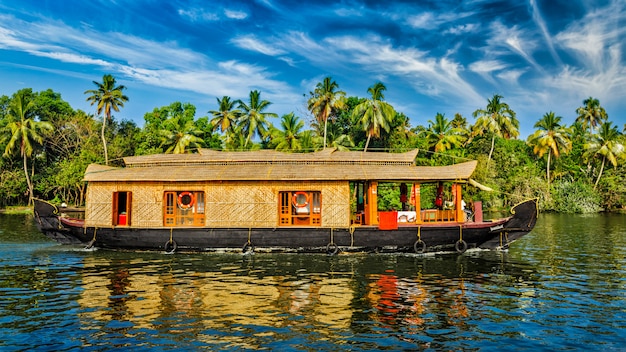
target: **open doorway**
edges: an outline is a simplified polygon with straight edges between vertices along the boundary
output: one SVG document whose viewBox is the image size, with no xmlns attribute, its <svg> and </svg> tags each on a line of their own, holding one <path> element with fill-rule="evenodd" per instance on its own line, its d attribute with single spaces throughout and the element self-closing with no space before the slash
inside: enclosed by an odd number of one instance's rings
<svg viewBox="0 0 626 352">
<path fill-rule="evenodd" d="M 112 222 L 113 226 L 130 226 L 131 222 L 131 206 L 132 192 L 113 192 L 113 217 Z"/>
</svg>

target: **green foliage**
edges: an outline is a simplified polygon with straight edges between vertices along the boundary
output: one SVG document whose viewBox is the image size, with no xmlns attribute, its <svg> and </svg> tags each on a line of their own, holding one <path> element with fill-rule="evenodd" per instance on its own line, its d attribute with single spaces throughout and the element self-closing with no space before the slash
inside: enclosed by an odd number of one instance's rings
<svg viewBox="0 0 626 352">
<path fill-rule="evenodd" d="M 52 124 L 55 133 L 42 135 L 42 143 L 33 143 L 27 174 L 23 170 L 24 161 L 14 140 L 12 152 L 0 158 L 0 205 L 27 204 L 29 188 L 26 176 L 35 170 L 33 177 L 34 196 L 83 205 L 86 185 L 82 180 L 87 166 L 92 163 L 106 163 L 102 131 L 109 144 L 112 165 L 121 166 L 123 157 L 161 153 L 189 136 L 194 136 L 184 150 L 192 150 L 201 145 L 208 148 L 234 150 L 268 148 L 301 152 L 320 150 L 323 146 L 325 130 L 327 147 L 363 150 L 370 138 L 368 149 L 400 152 L 418 148 L 417 165 L 444 165 L 471 160 L 479 161 L 472 178 L 496 191 L 485 192 L 468 185 L 464 189 L 465 202 L 482 201 L 485 210 L 501 210 L 529 198 L 540 198 L 540 209 L 564 212 L 591 212 L 624 208 L 626 204 L 625 136 L 611 124 L 597 101 L 592 98 L 585 100 L 578 123 L 566 128 L 572 150 L 557 157 L 553 148 L 550 169 L 551 188 L 546 182 L 549 144 L 538 138 L 529 146 L 522 140 L 516 140 L 518 123 L 513 111 L 496 95 L 488 101 L 487 109 L 476 111 L 476 125 L 468 126 L 465 118 L 457 113 L 451 122 L 442 115 L 435 118 L 428 127 L 410 125 L 410 117 L 400 112 L 394 112 L 382 120 L 364 121 L 356 108 L 383 103 L 383 84 L 370 87 L 371 98 L 349 97 L 332 110 L 328 119 L 321 114 L 302 119 L 292 114 L 284 115 L 279 124 L 273 125 L 270 120 L 275 114 L 264 112 L 271 103 L 261 99 L 259 91 L 250 92 L 249 103 L 225 97 L 217 98 L 217 110 L 209 110 L 210 116 L 195 117 L 197 107 L 187 103 L 174 102 L 145 114 L 143 128 L 130 121 L 117 121 L 111 116 L 104 120 L 74 109 L 51 89 L 39 93 L 25 88 L 19 92 L 26 102 L 32 102 L 25 111 L 24 119 Z M 13 97 L 0 96 L 0 150 L 6 151 L 13 133 L 9 128 L 19 120 L 12 111 Z M 398 185 L 380 183 L 378 196 L 380 210 L 401 209 Z M 421 184 L 421 208 L 434 208 L 435 184 Z M 96 83 L 98 90 L 90 91 L 106 116 L 106 107 L 98 94 L 105 93 L 104 84 L 115 83 L 110 80 L 102 84 Z M 458 138 L 433 153 L 435 141 L 445 137 Z M 117 97 L 117 107 L 122 107 L 127 98 Z M 379 131 L 364 129 L 365 122 L 377 127 Z M 540 130 L 556 130 L 546 123 Z M 251 142 L 252 137 L 260 137 L 260 142 Z M 162 143 L 167 133 L 169 143 Z M 553 122 L 559 122 L 555 114 Z"/>
<path fill-rule="evenodd" d="M 591 184 L 578 181 L 573 182 L 569 181 L 558 181 L 553 184 L 552 191 L 552 210 L 564 213 L 592 213 L 601 211 L 602 209 L 600 205 L 601 201 L 601 195 L 595 190 Z"/>
<path fill-rule="evenodd" d="M 368 147 L 372 137 L 381 137 L 381 131 L 389 132 L 391 128 L 391 123 L 396 115 L 395 109 L 388 103 L 384 101 L 384 91 L 387 89 L 383 83 L 379 82 L 368 88 L 371 98 L 366 100 L 355 106 L 352 112 L 352 118 L 358 121 L 359 124 L 367 134 L 367 139 L 363 150 L 366 151 Z"/>
<path fill-rule="evenodd" d="M 18 169 L 6 170 L 3 168 L 0 172 L 0 205 L 4 206 L 11 205 L 25 205 L 28 201 L 27 195 L 28 193 L 28 186 L 22 170 Z"/>
<path fill-rule="evenodd" d="M 396 184 L 380 183 L 377 190 L 378 194 L 378 207 L 380 211 L 400 210 L 402 209 L 402 205 L 400 201 L 400 191 Z"/>
<path fill-rule="evenodd" d="M 605 209 L 613 209 L 626 208 L 626 169 L 623 165 L 618 168 L 610 168 L 606 170 L 605 175 L 598 184 L 597 190 L 601 197 L 601 203 Z"/>
</svg>

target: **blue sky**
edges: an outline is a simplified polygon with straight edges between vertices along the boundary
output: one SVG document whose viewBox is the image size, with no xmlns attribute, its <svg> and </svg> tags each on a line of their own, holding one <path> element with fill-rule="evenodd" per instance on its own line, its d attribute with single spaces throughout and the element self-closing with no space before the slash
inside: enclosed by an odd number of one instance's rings
<svg viewBox="0 0 626 352">
<path fill-rule="evenodd" d="M 125 85 L 130 99 L 115 118 L 132 120 L 142 127 L 144 114 L 174 101 L 189 102 L 197 107 L 197 117 L 208 115 L 208 111 L 217 109 L 216 98 L 227 95 L 234 99 L 247 99 L 250 90 L 260 90 L 262 98 L 273 103 L 268 111 L 284 114 L 292 111 L 303 118 L 308 118 L 303 95 L 313 90 L 317 82 L 330 75 L 349 96 L 368 97 L 367 88 L 379 80 L 387 86 L 385 97 L 396 109 L 410 117 L 412 126 L 425 125 L 439 112 L 452 119 L 457 111 L 473 123 L 472 111 L 486 106 L 487 99 L 498 93 L 517 113 L 523 140 L 532 133 L 534 124 L 547 112 L 553 111 L 569 124 L 576 118 L 575 110 L 589 96 L 597 98 L 621 131 L 626 121 L 626 68 L 625 64 L 626 22 L 626 1 L 543 0 L 463 1 L 287 1 L 283 0 L 225 1 L 92 0 L 87 1 L 39 0 L 0 0 L 0 95 L 10 95 L 22 88 L 53 89 L 75 108 L 94 113 L 83 92 L 109 72 Z"/>
</svg>

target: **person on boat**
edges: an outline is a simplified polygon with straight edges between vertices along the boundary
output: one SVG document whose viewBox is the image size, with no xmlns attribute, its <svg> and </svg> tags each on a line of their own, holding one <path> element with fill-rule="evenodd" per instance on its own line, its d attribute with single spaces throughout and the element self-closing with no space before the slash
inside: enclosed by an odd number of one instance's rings
<svg viewBox="0 0 626 352">
<path fill-rule="evenodd" d="M 407 204 L 408 198 L 407 196 L 408 192 L 408 188 L 406 184 L 407 183 L 401 183 L 400 186 L 400 201 L 402 205 L 401 211 L 407 211 L 408 209 Z"/>
<path fill-rule="evenodd" d="M 438 184 L 436 196 L 435 201 L 435 206 L 442 211 L 444 203 L 443 200 L 444 193 L 443 188 L 443 184 L 444 183 L 440 182 Z"/>
<path fill-rule="evenodd" d="M 472 212 L 471 209 L 466 208 L 466 203 L 462 198 L 461 203 L 461 207 L 465 214 L 465 221 L 467 221 L 471 219 Z"/>
</svg>

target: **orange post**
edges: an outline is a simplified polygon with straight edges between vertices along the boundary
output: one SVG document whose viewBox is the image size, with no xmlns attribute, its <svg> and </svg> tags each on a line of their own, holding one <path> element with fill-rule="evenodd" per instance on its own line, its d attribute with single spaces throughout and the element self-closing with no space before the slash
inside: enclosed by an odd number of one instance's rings
<svg viewBox="0 0 626 352">
<path fill-rule="evenodd" d="M 367 195 L 365 205 L 365 224 L 372 225 L 376 225 L 380 222 L 378 220 L 377 197 L 377 181 L 372 181 L 368 183 L 367 191 Z"/>
<path fill-rule="evenodd" d="M 416 223 L 420 224 L 422 223 L 421 208 L 420 184 L 416 182 L 413 186 L 413 191 L 412 196 L 416 213 Z"/>
<path fill-rule="evenodd" d="M 462 208 L 462 189 L 461 184 L 457 183 L 454 183 L 453 186 L 454 201 L 455 211 L 455 218 L 457 222 L 464 222 L 465 220 L 465 213 L 463 209 Z"/>
</svg>

